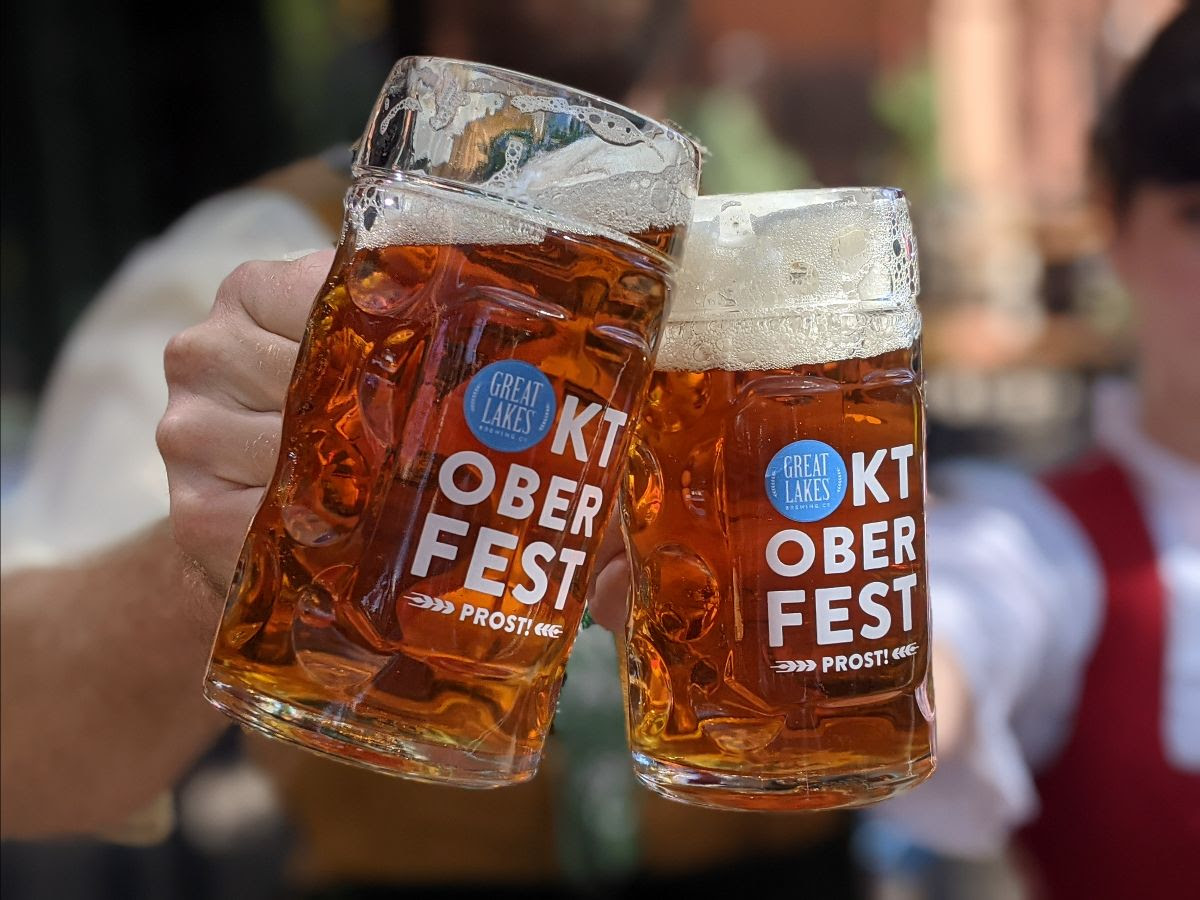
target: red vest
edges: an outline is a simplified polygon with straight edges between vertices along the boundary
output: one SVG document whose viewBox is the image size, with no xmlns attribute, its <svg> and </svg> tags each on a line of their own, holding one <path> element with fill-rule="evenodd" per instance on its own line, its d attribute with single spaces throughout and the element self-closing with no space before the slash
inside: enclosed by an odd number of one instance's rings
<svg viewBox="0 0 1200 900">
<path fill-rule="evenodd" d="M 1100 636 L 1088 666 L 1072 730 L 1060 756 L 1037 780 L 1042 807 L 1041 816 L 1023 833 L 1024 843 L 1036 860 L 1042 897 L 1092 900 L 1200 897 L 1200 775 L 1173 768 L 1164 752 L 1165 595 L 1149 530 L 1126 475 L 1111 459 L 1097 456 L 1050 479 L 1047 485 L 1075 517 L 1095 547 L 1104 574 L 1105 602 Z"/>
</svg>

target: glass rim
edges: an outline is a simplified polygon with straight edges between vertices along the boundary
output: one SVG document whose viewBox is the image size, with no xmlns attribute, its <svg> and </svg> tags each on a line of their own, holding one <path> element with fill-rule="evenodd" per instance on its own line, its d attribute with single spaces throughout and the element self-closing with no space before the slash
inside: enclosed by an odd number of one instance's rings
<svg viewBox="0 0 1200 900">
<path fill-rule="evenodd" d="M 355 146 L 351 172 L 357 177 L 403 171 L 465 186 L 481 193 L 519 202 L 528 208 L 592 225 L 585 233 L 603 224 L 632 238 L 667 226 L 681 235 L 692 220 L 702 158 L 700 145 L 682 130 L 595 95 L 509 69 L 447 57 L 411 54 L 394 63 Z M 667 256 L 681 258 L 682 242 L 675 242 Z"/>
<path fill-rule="evenodd" d="M 679 126 L 647 115 L 624 104 L 563 83 L 500 66 L 453 57 L 424 54 L 410 54 L 398 58 L 392 66 L 392 70 L 408 61 L 423 61 L 481 71 L 498 76 L 503 79 L 550 89 L 560 94 L 567 94 L 590 101 L 628 117 L 632 117 L 659 128 L 668 134 L 679 139 L 692 148 L 694 156 L 693 161 L 698 167 L 701 161 L 701 145 Z"/>
<path fill-rule="evenodd" d="M 743 203 L 752 206 L 761 206 L 773 201 L 781 202 L 769 212 L 783 212 L 789 210 L 800 210 L 808 207 L 855 198 L 864 198 L 874 202 L 882 201 L 907 203 L 907 194 L 899 187 L 884 185 L 853 185 L 830 187 L 795 188 L 756 192 L 739 192 L 715 194 L 701 194 L 696 197 L 696 204 L 711 205 L 714 201 Z M 803 198 L 812 198 L 810 203 L 783 202 Z"/>
</svg>

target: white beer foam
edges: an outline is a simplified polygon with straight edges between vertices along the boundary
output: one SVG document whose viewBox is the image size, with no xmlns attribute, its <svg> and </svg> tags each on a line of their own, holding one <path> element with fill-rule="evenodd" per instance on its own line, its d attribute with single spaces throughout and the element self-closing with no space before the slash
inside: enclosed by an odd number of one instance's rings
<svg viewBox="0 0 1200 900">
<path fill-rule="evenodd" d="M 656 366 L 662 370 L 760 370 L 872 356 L 910 346 L 919 335 L 921 321 L 916 302 L 919 286 L 916 247 L 906 202 L 899 191 L 875 187 L 699 197 Z"/>
<path fill-rule="evenodd" d="M 500 201 L 448 190 L 438 191 L 409 182 L 395 188 L 382 186 L 358 195 L 348 206 L 348 214 L 360 248 L 406 245 L 493 244 L 540 244 L 549 228 L 590 236 L 608 231 L 629 235 L 657 228 L 686 224 L 692 205 L 687 190 L 693 182 L 695 169 L 691 161 L 667 165 L 667 148 L 649 140 L 635 146 L 613 146 L 597 137 L 576 141 L 555 152 L 543 154 L 519 169 L 515 164 L 525 150 L 518 136 L 507 147 L 508 162 L 482 189 L 523 205 L 507 207 Z M 671 142 L 664 134 L 657 141 Z"/>
<path fill-rule="evenodd" d="M 625 234 L 633 234 L 656 228 L 687 225 L 692 215 L 691 186 L 694 182 L 696 170 L 691 158 L 680 161 L 677 141 L 661 133 L 657 138 L 644 140 L 632 145 L 615 145 L 596 137 L 576 141 L 557 151 L 543 155 L 521 170 L 513 185 L 514 197 L 524 199 L 538 207 L 562 212 L 572 218 L 595 222 Z"/>
<path fill-rule="evenodd" d="M 409 181 L 401 183 L 353 188 L 347 204 L 347 221 L 359 249 L 404 246 L 471 244 L 538 244 L 545 238 L 548 223 L 526 213 L 510 212 L 503 203 L 451 190 L 439 190 Z"/>
</svg>

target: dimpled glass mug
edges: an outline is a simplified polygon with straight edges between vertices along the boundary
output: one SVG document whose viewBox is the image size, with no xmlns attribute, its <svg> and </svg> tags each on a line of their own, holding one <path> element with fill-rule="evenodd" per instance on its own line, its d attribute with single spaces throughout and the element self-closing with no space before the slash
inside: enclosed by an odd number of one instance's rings
<svg viewBox="0 0 1200 900">
<path fill-rule="evenodd" d="M 607 101 L 509 71 L 436 58 L 407 58 L 393 69 L 358 148 L 337 257 L 311 312 L 286 404 L 280 461 L 245 541 L 207 673 L 206 694 L 216 706 L 265 733 L 350 762 L 419 780 L 492 788 L 529 779 L 536 770 L 573 639 L 581 619 L 591 566 L 613 504 L 634 421 L 651 375 L 674 270 L 698 185 L 699 149 L 679 132 Z"/>
<path fill-rule="evenodd" d="M 621 505 L 632 562 L 633 600 L 627 645 L 627 703 L 635 769 L 643 783 L 667 796 L 701 805 L 750 809 L 813 809 L 860 805 L 914 786 L 934 771 L 934 737 L 924 539 L 924 431 L 916 248 L 905 197 L 894 189 L 847 189 L 700 197 L 647 403 L 637 424 Z"/>
</svg>

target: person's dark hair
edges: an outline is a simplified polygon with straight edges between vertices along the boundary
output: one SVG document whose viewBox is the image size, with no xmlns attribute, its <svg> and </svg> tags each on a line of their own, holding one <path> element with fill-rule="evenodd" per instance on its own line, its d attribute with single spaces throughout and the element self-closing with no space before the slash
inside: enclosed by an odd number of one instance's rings
<svg viewBox="0 0 1200 900">
<path fill-rule="evenodd" d="M 1142 57 L 1131 67 L 1102 115 L 1092 139 L 1099 174 L 1111 192 L 1116 211 L 1123 212 L 1135 190 L 1144 183 L 1175 184 L 1200 182 L 1200 3 L 1191 2 L 1160 31 Z"/>
</svg>

